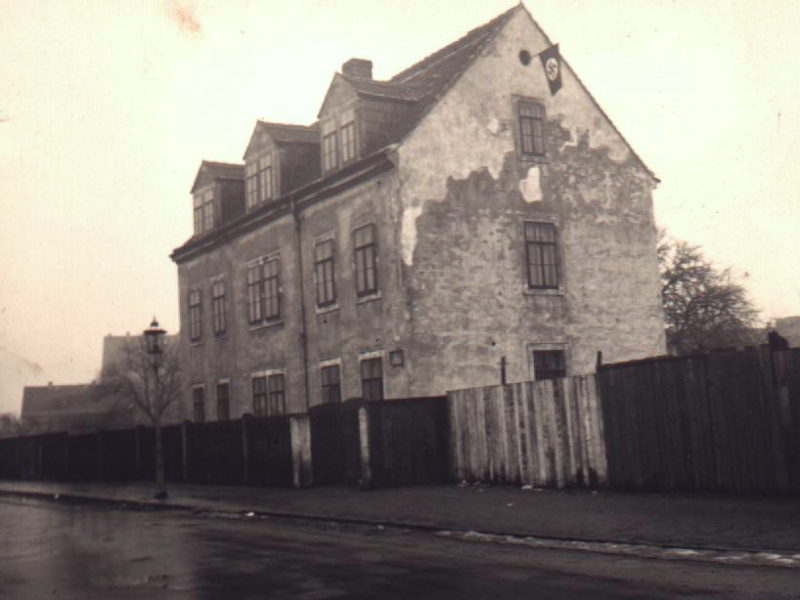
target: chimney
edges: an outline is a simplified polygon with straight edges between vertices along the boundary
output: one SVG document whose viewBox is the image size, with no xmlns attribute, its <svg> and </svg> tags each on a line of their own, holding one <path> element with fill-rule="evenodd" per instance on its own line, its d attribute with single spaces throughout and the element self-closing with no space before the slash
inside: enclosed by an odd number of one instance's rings
<svg viewBox="0 0 800 600">
<path fill-rule="evenodd" d="M 352 58 L 342 65 L 342 73 L 347 76 L 354 76 L 372 80 L 372 61 L 358 58 Z"/>
</svg>

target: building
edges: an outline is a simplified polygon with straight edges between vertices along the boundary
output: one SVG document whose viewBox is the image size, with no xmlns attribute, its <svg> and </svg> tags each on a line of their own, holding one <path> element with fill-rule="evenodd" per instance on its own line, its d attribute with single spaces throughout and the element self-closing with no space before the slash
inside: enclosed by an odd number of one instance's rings
<svg viewBox="0 0 800 600">
<path fill-rule="evenodd" d="M 452 389 L 499 383 L 502 369 L 510 382 L 594 371 L 598 350 L 608 362 L 664 354 L 665 344 L 651 194 L 658 182 L 552 45 L 525 7 L 520 4 L 386 81 L 373 80 L 371 61 L 351 58 L 334 76 L 313 126 L 257 122 L 240 165 L 203 162 L 192 187 L 195 234 L 171 255 L 178 267 L 182 337 L 189 381 L 186 414 L 213 419 L 253 412 L 268 415 L 305 411 L 309 406 L 351 397 L 394 398 L 439 394 Z M 549 79 L 539 54 L 548 52 Z"/>
<path fill-rule="evenodd" d="M 784 337 L 792 348 L 800 347 L 800 316 L 790 316 L 776 319 L 774 327 L 777 332 Z"/>
<path fill-rule="evenodd" d="M 51 383 L 44 386 L 24 386 L 21 413 L 21 430 L 27 433 L 37 433 L 63 431 L 78 433 L 107 429 L 131 427 L 138 424 L 150 425 L 149 420 L 130 400 L 107 392 L 93 383 L 65 385 L 55 385 Z M 142 341 L 141 337 L 128 334 L 124 336 L 104 336 L 100 381 L 106 379 L 119 365 L 124 364 L 125 355 L 130 350 L 135 350 Z M 179 406 L 165 412 L 163 424 L 179 422 L 182 418 Z M 170 335 L 165 338 L 165 344 L 177 343 L 178 335 Z"/>
</svg>

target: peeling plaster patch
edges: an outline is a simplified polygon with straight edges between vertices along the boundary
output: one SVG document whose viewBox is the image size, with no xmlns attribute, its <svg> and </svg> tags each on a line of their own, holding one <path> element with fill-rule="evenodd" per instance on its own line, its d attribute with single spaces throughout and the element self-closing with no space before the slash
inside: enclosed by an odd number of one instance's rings
<svg viewBox="0 0 800 600">
<path fill-rule="evenodd" d="M 493 115 L 490 119 L 487 128 L 493 135 L 497 135 L 500 130 L 500 124 L 497 118 Z"/>
<path fill-rule="evenodd" d="M 519 182 L 519 189 L 525 201 L 529 203 L 543 201 L 542 192 L 540 182 L 540 171 L 538 166 L 531 166 L 528 170 L 527 177 Z"/>
<path fill-rule="evenodd" d="M 408 207 L 403 213 L 402 222 L 401 238 L 402 258 L 403 262 L 410 267 L 413 263 L 413 255 L 416 248 L 417 240 L 417 233 L 416 220 L 422 214 L 423 206 Z"/>
</svg>

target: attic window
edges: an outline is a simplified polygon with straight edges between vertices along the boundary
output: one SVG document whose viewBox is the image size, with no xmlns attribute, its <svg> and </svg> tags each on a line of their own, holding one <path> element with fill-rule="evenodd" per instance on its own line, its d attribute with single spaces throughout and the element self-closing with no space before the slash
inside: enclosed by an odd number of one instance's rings
<svg viewBox="0 0 800 600">
<path fill-rule="evenodd" d="M 195 235 L 211 230 L 214 224 L 214 216 L 213 189 L 209 189 L 204 192 L 199 193 L 194 196 L 194 231 Z"/>
</svg>

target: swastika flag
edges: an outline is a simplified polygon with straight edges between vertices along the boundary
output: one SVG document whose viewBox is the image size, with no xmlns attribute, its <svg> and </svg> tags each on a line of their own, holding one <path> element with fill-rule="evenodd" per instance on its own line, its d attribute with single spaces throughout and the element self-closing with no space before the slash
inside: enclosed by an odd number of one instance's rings
<svg viewBox="0 0 800 600">
<path fill-rule="evenodd" d="M 562 86 L 561 71 L 561 61 L 558 44 L 556 44 L 543 51 L 539 54 L 545 75 L 550 89 L 551 95 L 555 95 Z"/>
</svg>

